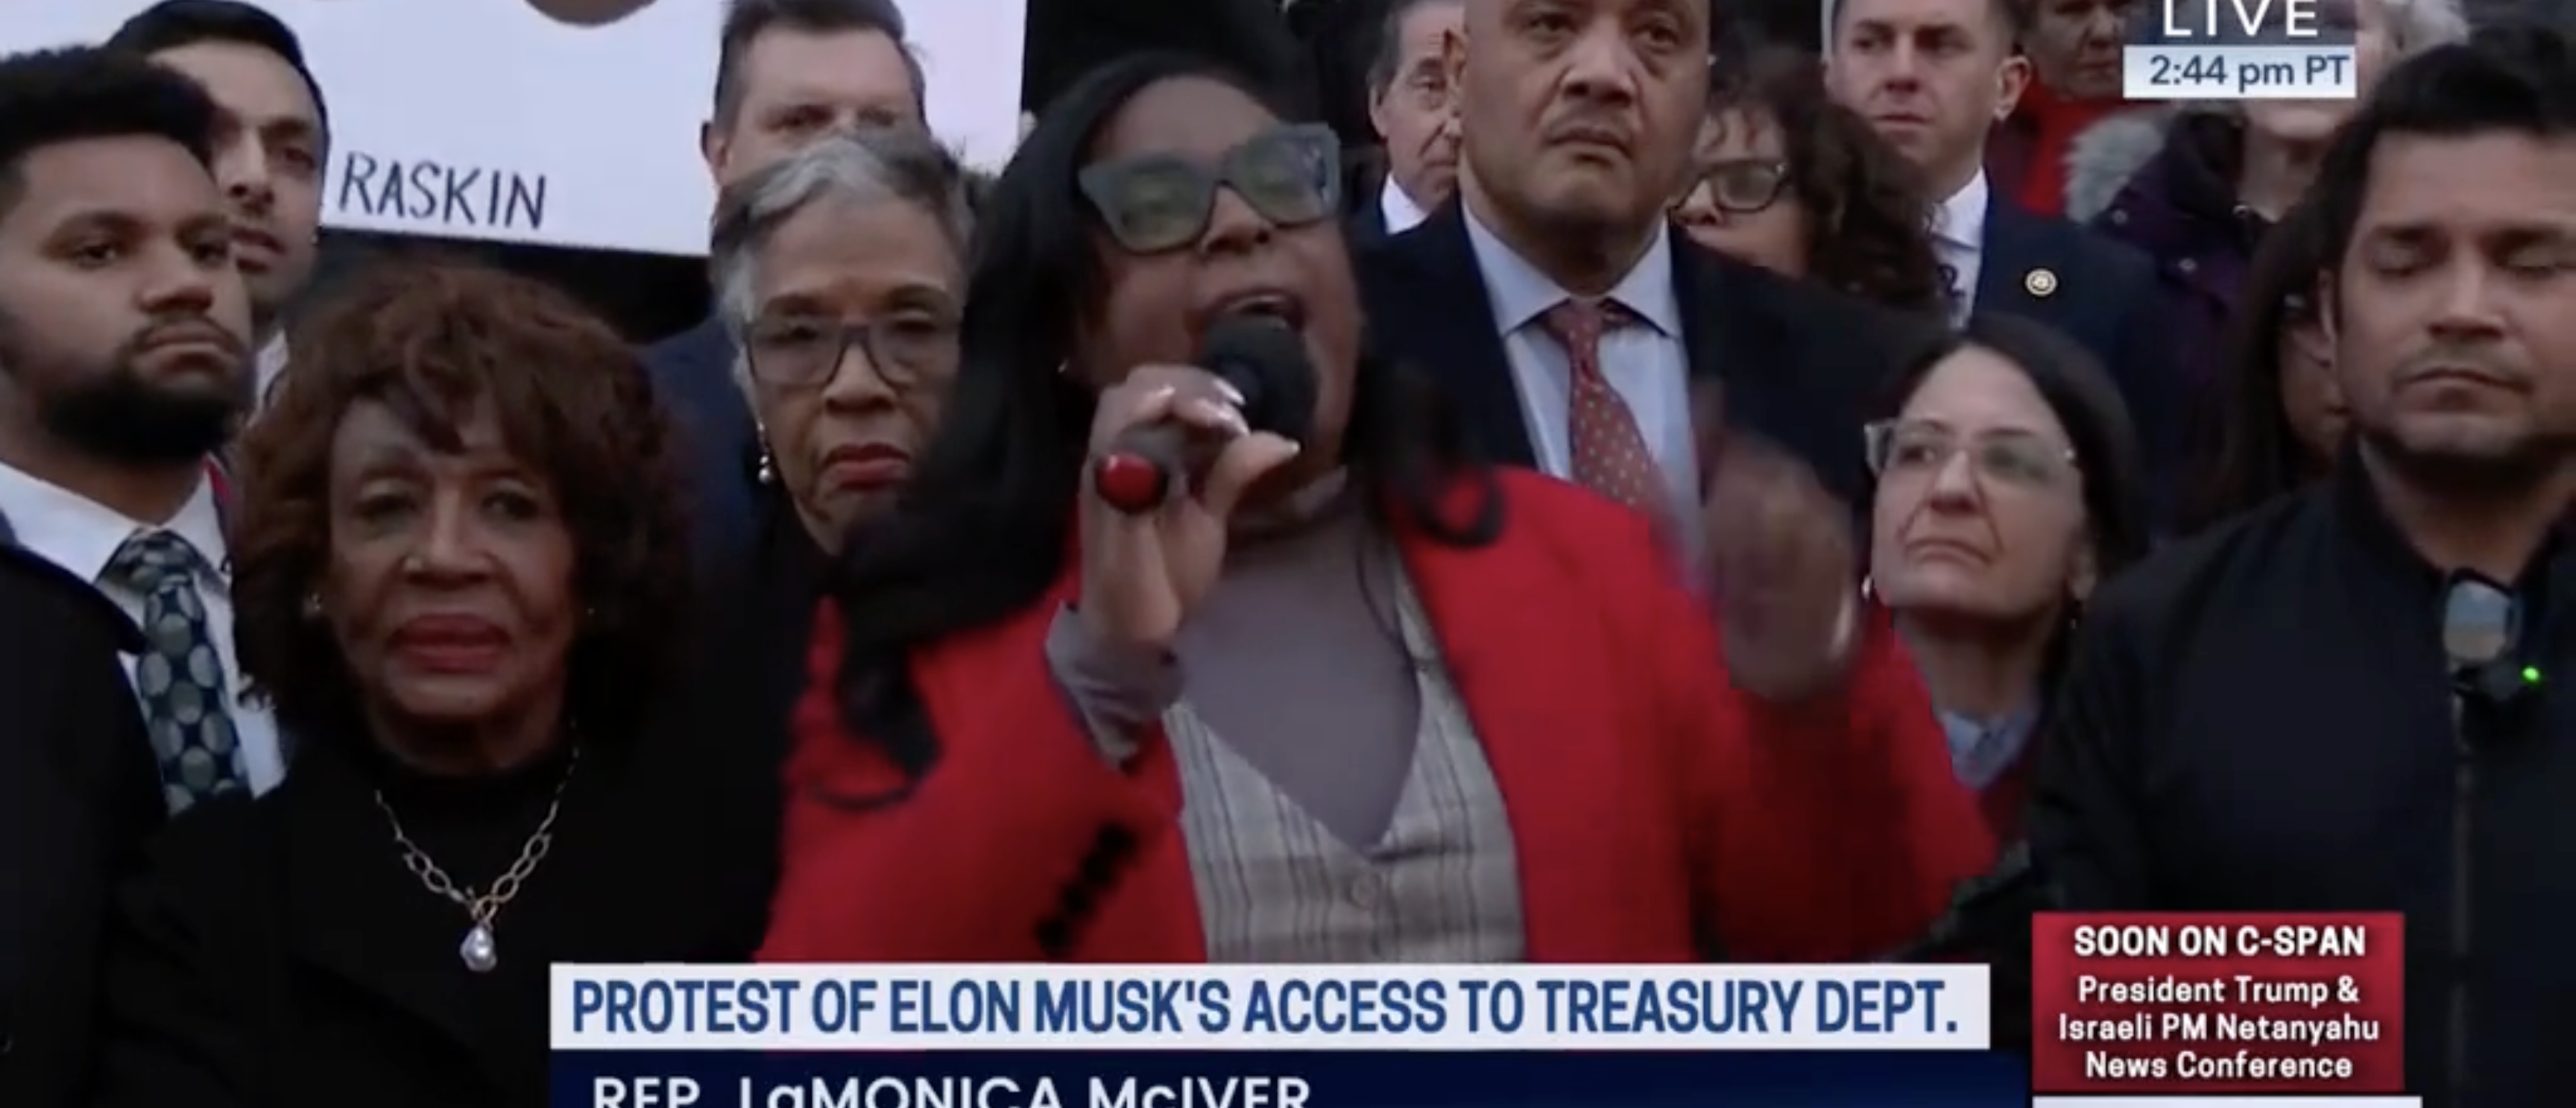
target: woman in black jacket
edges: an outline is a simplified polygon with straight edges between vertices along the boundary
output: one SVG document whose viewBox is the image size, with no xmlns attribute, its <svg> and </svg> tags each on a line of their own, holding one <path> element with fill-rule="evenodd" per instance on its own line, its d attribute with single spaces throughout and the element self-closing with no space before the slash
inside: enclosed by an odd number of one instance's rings
<svg viewBox="0 0 2576 1108">
<path fill-rule="evenodd" d="M 239 653 L 255 694 L 269 698 L 295 752 L 286 783 L 255 801 L 237 795 L 199 806 L 156 846 L 149 870 L 124 896 L 109 942 L 100 1104 L 262 1108 L 351 1103 L 485 1108 L 545 1100 L 549 962 L 741 960 L 761 934 L 775 815 L 762 797 L 776 767 L 666 693 L 680 672 L 692 566 L 669 443 L 637 356 L 606 326 L 536 282 L 450 264 L 365 272 L 294 331 L 295 367 L 246 439 L 234 549 Z"/>
</svg>

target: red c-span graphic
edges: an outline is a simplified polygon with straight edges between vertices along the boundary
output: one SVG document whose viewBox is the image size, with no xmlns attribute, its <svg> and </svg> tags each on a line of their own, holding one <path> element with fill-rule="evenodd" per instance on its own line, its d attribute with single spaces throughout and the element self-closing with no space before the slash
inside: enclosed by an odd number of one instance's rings
<svg viewBox="0 0 2576 1108">
<path fill-rule="evenodd" d="M 2370 1094 L 2403 1092 L 2403 921 L 2394 913 L 2309 914 L 2042 913 L 2033 920 L 2033 1093 L 2176 1093 Z"/>
</svg>

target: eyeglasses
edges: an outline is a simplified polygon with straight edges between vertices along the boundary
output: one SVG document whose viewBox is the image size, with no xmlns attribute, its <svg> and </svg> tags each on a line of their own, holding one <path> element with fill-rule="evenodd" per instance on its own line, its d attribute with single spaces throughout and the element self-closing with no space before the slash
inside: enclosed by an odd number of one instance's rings
<svg viewBox="0 0 2576 1108">
<path fill-rule="evenodd" d="M 1686 189 L 1677 207 L 1686 203 L 1699 184 L 1706 184 L 1714 207 L 1729 213 L 1743 215 L 1759 213 L 1777 201 L 1788 181 L 1789 167 L 1785 161 L 1758 159 L 1727 159 L 1703 164 L 1690 189 Z"/>
<path fill-rule="evenodd" d="M 759 383 L 788 388 L 810 387 L 829 381 L 854 346 L 865 354 L 876 374 L 891 388 L 902 391 L 952 377 L 959 363 L 959 325 L 954 317 L 943 315 L 896 316 L 866 324 L 846 325 L 836 320 L 801 316 L 768 317 L 755 322 L 746 335 L 745 356 L 750 375 Z"/>
<path fill-rule="evenodd" d="M 2063 485 L 2078 472 L 2077 457 L 2072 449 L 2026 432 L 1992 432 L 1965 439 L 1949 429 L 1919 422 L 1879 421 L 1864 428 L 1868 465 L 1882 481 L 1903 477 L 1928 477 L 1939 473 L 1962 451 L 1968 452 L 1972 473 L 1980 479 L 2025 490 L 2045 490 Z"/>
<path fill-rule="evenodd" d="M 1135 255 L 1161 253 L 1186 246 L 1204 236 L 1212 219 L 1218 188 L 1229 187 L 1262 217 L 1280 228 L 1303 226 L 1333 217 L 1340 204 L 1340 147 L 1331 129 L 1319 125 L 1299 124 L 1271 128 L 1229 151 L 1212 167 L 1173 155 L 1154 154 L 1096 163 L 1079 171 L 1078 187 L 1098 213 L 1114 241 Z"/>
</svg>

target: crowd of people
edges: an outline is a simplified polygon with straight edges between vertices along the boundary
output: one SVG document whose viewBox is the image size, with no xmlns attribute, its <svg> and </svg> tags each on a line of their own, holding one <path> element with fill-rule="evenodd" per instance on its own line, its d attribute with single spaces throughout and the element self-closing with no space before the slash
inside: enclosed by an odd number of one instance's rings
<svg viewBox="0 0 2576 1108">
<path fill-rule="evenodd" d="M 542 1103 L 549 963 L 699 961 L 1990 961 L 2010 1048 L 2032 909 L 2406 912 L 2408 1084 L 2450 1108 L 2540 1105 L 2562 1084 L 2576 966 L 2546 934 L 2576 901 L 2573 702 L 2544 675 L 2576 661 L 2576 552 L 2563 535 L 2576 485 L 2576 50 L 2545 25 L 2471 29 L 2453 0 L 2345 0 L 2363 91 L 2355 101 L 2134 105 L 2117 99 L 2123 3 L 2099 0 L 1827 0 L 1807 49 L 1704 0 L 1378 0 L 1343 63 L 1279 78 L 1300 11 L 1210 2 L 1206 50 L 1086 23 L 1099 54 L 1060 77 L 997 178 L 967 171 L 924 124 L 925 82 L 893 0 L 732 0 L 701 150 L 715 183 L 706 323 L 639 351 L 556 288 L 455 260 L 388 259 L 311 286 L 332 116 L 291 29 L 239 0 L 164 0 L 100 43 L 0 58 L 0 863 L 0 1101 L 16 1108 Z M 1217 365 L 1244 330 L 1272 340 L 1255 379 Z M 1117 493 L 1144 464 L 1159 498 Z"/>
</svg>

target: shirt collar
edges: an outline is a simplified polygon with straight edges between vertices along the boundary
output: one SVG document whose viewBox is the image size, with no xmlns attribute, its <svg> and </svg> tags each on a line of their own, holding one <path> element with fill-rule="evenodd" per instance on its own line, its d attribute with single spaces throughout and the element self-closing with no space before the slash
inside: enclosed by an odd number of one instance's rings
<svg viewBox="0 0 2576 1108">
<path fill-rule="evenodd" d="M 1575 298 L 1489 231 L 1465 204 L 1461 205 L 1472 249 L 1488 293 L 1500 334 L 1512 334 L 1561 302 Z M 1654 235 L 1648 249 L 1605 297 L 1633 313 L 1667 337 L 1681 337 L 1680 308 L 1673 284 L 1673 253 L 1668 232 Z"/>
<path fill-rule="evenodd" d="M 1428 217 L 1423 209 L 1399 186 L 1391 174 L 1382 184 L 1379 200 L 1379 210 L 1388 235 L 1400 234 L 1422 223 Z"/>
<path fill-rule="evenodd" d="M 211 483 L 201 476 L 194 492 L 171 519 L 158 525 L 133 519 L 79 495 L 5 465 L 0 465 L 0 511 L 20 545 L 87 581 L 97 582 L 123 544 L 137 532 L 165 528 L 188 543 L 220 579 L 227 570 L 221 513 Z"/>
<path fill-rule="evenodd" d="M 261 406 L 265 406 L 275 387 L 276 382 L 288 364 L 288 352 L 284 338 L 281 333 L 261 347 L 256 356 L 256 390 L 254 394 Z"/>
<path fill-rule="evenodd" d="M 1975 250 L 1981 245 L 1992 193 L 1986 175 L 1981 168 L 1961 189 L 1942 201 L 1935 211 L 1932 230 L 1936 238 L 1952 246 Z"/>
<path fill-rule="evenodd" d="M 1956 776 L 1963 784 L 1980 791 L 1996 782 L 2019 760 L 2038 721 L 2038 702 L 2036 698 L 2001 720 L 1984 720 L 1942 709 L 1936 712 L 1944 731 Z"/>
</svg>

